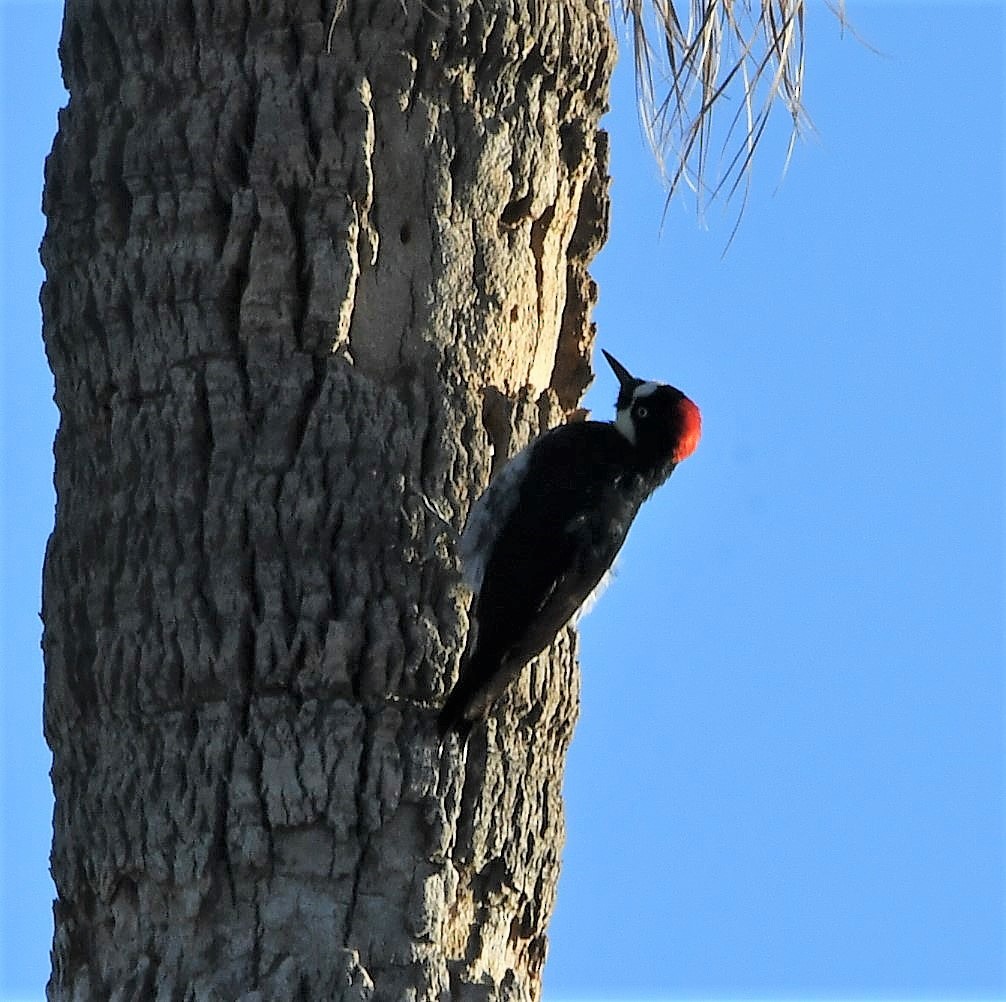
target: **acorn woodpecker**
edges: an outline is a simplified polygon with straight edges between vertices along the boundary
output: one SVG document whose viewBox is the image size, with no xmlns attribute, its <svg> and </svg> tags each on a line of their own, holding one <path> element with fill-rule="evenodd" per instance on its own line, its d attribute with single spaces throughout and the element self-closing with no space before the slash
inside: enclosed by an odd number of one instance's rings
<svg viewBox="0 0 1006 1002">
<path fill-rule="evenodd" d="M 606 351 L 602 352 L 620 382 L 614 422 L 583 421 L 567 424 L 545 432 L 506 463 L 472 507 L 459 546 L 465 580 L 473 592 L 470 632 L 459 676 L 438 717 L 441 737 L 454 729 L 464 741 L 475 722 L 485 717 L 500 694 L 525 664 L 546 648 L 566 624 L 589 606 L 600 591 L 641 505 L 697 447 L 701 429 L 700 409 L 672 385 L 637 379 Z"/>
</svg>

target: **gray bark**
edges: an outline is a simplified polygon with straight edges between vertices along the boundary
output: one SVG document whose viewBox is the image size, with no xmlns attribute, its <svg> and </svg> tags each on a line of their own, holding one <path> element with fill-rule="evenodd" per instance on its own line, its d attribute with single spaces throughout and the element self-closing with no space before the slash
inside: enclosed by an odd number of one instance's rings
<svg viewBox="0 0 1006 1002">
<path fill-rule="evenodd" d="M 453 542 L 424 507 L 423 494 L 443 506 L 457 526 L 494 465 L 542 427 L 574 411 L 588 378 L 593 286 L 585 269 L 606 233 L 605 144 L 597 129 L 614 51 L 601 0 L 470 2 L 379 0 L 347 3 L 327 40 L 334 5 L 300 0 L 67 0 L 61 54 L 70 98 L 46 169 L 44 331 L 61 418 L 56 444 L 57 518 L 44 569 L 45 730 L 54 754 L 56 922 L 49 999 L 537 999 L 563 838 L 560 779 L 579 700 L 573 633 L 530 666 L 467 751 L 439 750 L 432 720 L 455 676 L 467 626 L 467 596 L 458 579 Z"/>
</svg>

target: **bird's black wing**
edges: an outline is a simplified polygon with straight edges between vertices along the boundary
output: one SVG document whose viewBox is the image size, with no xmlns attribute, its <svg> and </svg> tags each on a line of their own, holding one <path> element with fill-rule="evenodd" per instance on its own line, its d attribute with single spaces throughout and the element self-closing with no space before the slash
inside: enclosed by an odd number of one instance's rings
<svg viewBox="0 0 1006 1002">
<path fill-rule="evenodd" d="M 563 426 L 542 437 L 526 460 L 527 468 L 515 507 L 497 533 L 473 607 L 472 637 L 458 684 L 446 705 L 440 721 L 447 727 L 482 715 L 522 666 L 548 646 L 600 583 L 617 555 L 639 506 L 635 493 L 619 480 L 625 472 L 623 436 L 608 424 L 586 422 Z"/>
</svg>

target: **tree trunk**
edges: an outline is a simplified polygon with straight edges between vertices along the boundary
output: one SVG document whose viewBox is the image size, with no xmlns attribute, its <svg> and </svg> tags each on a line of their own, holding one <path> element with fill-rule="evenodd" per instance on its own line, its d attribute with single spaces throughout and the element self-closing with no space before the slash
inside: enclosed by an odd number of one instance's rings
<svg viewBox="0 0 1006 1002">
<path fill-rule="evenodd" d="M 70 97 L 46 171 L 43 314 L 61 421 L 56 444 L 57 519 L 45 566 L 46 733 L 54 754 L 56 923 L 49 999 L 537 999 L 563 835 L 560 777 L 579 699 L 572 632 L 529 667 L 466 751 L 436 744 L 434 714 L 455 677 L 467 627 L 468 597 L 458 579 L 454 542 L 430 513 L 423 496 L 444 508 L 457 528 L 493 466 L 541 428 L 574 411 L 589 377 L 591 283 L 585 268 L 606 234 L 605 136 L 597 130 L 614 51 L 602 0 L 382 0 L 322 4 L 305 0 L 67 0 L 61 52 Z"/>
</svg>

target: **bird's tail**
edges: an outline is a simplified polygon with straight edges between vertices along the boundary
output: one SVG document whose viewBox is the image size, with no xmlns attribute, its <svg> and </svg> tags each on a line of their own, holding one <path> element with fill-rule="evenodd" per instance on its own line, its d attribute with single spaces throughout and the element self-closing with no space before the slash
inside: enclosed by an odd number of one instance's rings
<svg viewBox="0 0 1006 1002">
<path fill-rule="evenodd" d="M 448 696 L 437 718 L 438 733 L 442 744 L 451 732 L 456 733 L 462 746 L 466 742 L 475 722 L 468 714 L 472 694 L 462 678 Z"/>
</svg>

